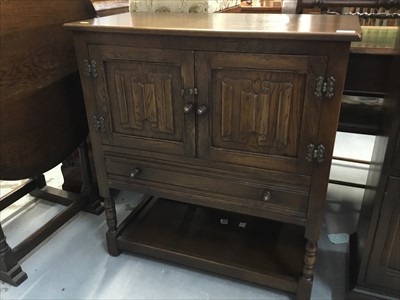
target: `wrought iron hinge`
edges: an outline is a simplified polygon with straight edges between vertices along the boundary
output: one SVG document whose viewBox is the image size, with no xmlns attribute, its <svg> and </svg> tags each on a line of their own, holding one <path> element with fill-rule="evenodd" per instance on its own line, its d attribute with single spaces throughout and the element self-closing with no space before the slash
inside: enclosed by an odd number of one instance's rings
<svg viewBox="0 0 400 300">
<path fill-rule="evenodd" d="M 97 131 L 104 132 L 106 131 L 105 123 L 105 119 L 102 117 L 93 116 L 94 125 L 94 129 Z"/>
<path fill-rule="evenodd" d="M 190 88 L 188 89 L 182 89 L 181 92 L 182 96 L 187 95 L 197 95 L 198 93 L 198 92 L 197 88 Z"/>
<path fill-rule="evenodd" d="M 91 76 L 95 78 L 99 77 L 98 76 L 97 70 L 97 66 L 96 61 L 93 60 L 89 61 L 88 59 L 84 59 L 83 63 L 84 65 L 84 74 L 89 77 Z"/>
<path fill-rule="evenodd" d="M 326 80 L 322 76 L 318 76 L 316 80 L 316 86 L 314 94 L 318 97 L 320 97 L 323 95 L 328 98 L 330 98 L 334 96 L 334 89 L 336 80 L 333 76 L 329 76 Z"/>
<path fill-rule="evenodd" d="M 313 144 L 309 144 L 307 147 L 307 151 L 306 160 L 310 162 L 317 161 L 315 162 L 320 163 L 324 162 L 324 157 L 325 147 L 321 144 L 317 145 L 317 146 Z"/>
</svg>

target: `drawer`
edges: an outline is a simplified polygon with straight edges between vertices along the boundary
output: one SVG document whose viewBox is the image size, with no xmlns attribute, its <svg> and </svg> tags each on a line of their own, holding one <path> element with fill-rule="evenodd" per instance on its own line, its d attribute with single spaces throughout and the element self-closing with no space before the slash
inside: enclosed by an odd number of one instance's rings
<svg viewBox="0 0 400 300">
<path fill-rule="evenodd" d="M 297 219 L 291 223 L 302 224 L 306 218 L 308 202 L 308 189 L 301 190 L 298 186 L 281 186 L 268 184 L 268 179 L 256 181 L 246 179 L 245 174 L 231 174 L 231 176 L 222 175 L 218 176 L 218 172 L 214 171 L 211 176 L 190 168 L 184 168 L 150 162 L 139 161 L 123 158 L 107 156 L 106 161 L 106 169 L 111 187 L 135 189 L 141 192 L 154 194 L 192 203 L 263 217 L 281 220 L 280 216 Z M 179 197 L 184 194 L 184 198 Z"/>
</svg>

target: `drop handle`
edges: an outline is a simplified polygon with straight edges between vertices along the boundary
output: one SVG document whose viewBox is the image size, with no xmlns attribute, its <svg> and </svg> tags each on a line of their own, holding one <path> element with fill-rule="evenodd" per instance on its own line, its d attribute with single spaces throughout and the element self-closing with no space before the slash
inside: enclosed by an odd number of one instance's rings
<svg viewBox="0 0 400 300">
<path fill-rule="evenodd" d="M 130 176 L 128 177 L 133 178 L 131 179 L 137 178 L 138 175 L 140 175 L 140 170 L 138 169 L 134 169 L 130 174 Z"/>
<path fill-rule="evenodd" d="M 208 108 L 204 105 L 202 105 L 199 107 L 198 108 L 196 112 L 198 116 L 203 116 L 208 112 Z"/>
<path fill-rule="evenodd" d="M 188 114 L 192 112 L 194 108 L 194 105 L 189 103 L 190 104 L 186 104 L 183 109 L 183 112 L 186 114 Z"/>
<path fill-rule="evenodd" d="M 263 201 L 270 201 L 272 197 L 271 192 L 267 191 L 265 191 L 263 195 Z"/>
</svg>

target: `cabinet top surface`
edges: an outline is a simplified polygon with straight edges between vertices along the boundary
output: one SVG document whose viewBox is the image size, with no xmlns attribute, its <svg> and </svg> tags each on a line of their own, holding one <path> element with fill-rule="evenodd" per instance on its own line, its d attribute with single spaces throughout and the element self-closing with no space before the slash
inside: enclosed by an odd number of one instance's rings
<svg viewBox="0 0 400 300">
<path fill-rule="evenodd" d="M 172 35 L 187 36 L 249 38 L 318 40 L 333 41 L 358 41 L 361 37 L 361 30 L 357 16 L 313 15 L 302 14 L 297 15 L 283 14 L 242 14 L 202 13 L 198 14 L 186 13 L 126 13 L 110 16 L 68 23 L 64 27 L 74 30 L 104 32 Z"/>
</svg>

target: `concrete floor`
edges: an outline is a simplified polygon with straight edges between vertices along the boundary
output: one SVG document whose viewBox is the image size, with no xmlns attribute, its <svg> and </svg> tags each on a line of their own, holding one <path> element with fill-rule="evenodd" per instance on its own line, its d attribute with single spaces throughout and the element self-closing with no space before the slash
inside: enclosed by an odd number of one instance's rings
<svg viewBox="0 0 400 300">
<path fill-rule="evenodd" d="M 29 278 L 18 287 L 0 282 L 0 299 L 232 299 L 294 299 L 294 295 L 232 279 L 141 256 L 123 253 L 117 257 L 108 256 L 105 241 L 106 223 L 103 215 L 97 216 L 84 212 L 80 212 L 54 234 L 20 261 L 21 266 Z M 342 239 L 336 244 L 331 241 L 335 237 L 343 238 L 355 231 L 364 189 L 352 188 L 330 184 L 328 189 L 326 211 L 320 242 L 312 294 L 312 299 L 344 299 L 347 288 L 347 260 L 348 242 Z M 27 196 L 1 212 L 1 221 L 8 243 L 12 247 L 62 210 L 63 206 Z M 371 155 L 374 137 L 339 133 L 336 142 L 334 155 L 369 160 Z M 365 183 L 367 166 L 333 161 L 330 178 L 359 183 Z M 117 210 L 120 221 L 136 203 L 140 195 L 129 192 L 120 192 L 116 198 Z M 48 184 L 55 187 L 61 187 L 62 177 L 58 167 L 45 174 Z M 18 183 L 2 181 L 0 189 L 2 196 Z M 341 234 L 345 235 L 334 235 L 329 238 L 327 234 Z"/>
</svg>

